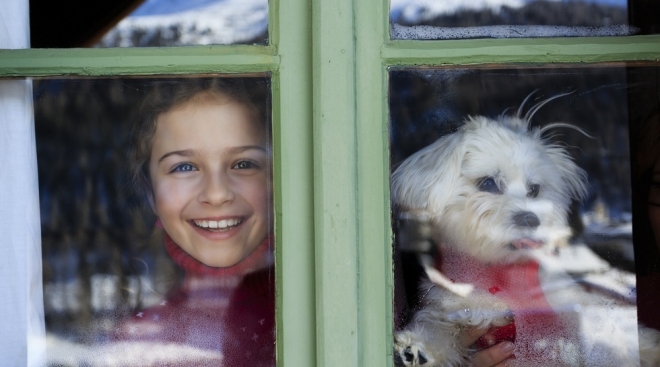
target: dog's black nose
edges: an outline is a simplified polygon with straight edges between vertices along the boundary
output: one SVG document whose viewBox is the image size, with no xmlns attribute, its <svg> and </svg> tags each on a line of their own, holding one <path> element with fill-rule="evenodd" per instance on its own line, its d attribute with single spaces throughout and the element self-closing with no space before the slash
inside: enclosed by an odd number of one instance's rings
<svg viewBox="0 0 660 367">
<path fill-rule="evenodd" d="M 515 224 L 520 227 L 525 227 L 535 229 L 540 225 L 540 221 L 538 217 L 534 213 L 528 212 L 521 212 L 513 216 Z"/>
</svg>

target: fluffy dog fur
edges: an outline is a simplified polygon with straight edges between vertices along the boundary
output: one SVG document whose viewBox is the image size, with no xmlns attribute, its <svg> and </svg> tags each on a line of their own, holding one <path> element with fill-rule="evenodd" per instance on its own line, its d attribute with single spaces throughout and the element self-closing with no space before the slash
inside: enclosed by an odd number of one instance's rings
<svg viewBox="0 0 660 367">
<path fill-rule="evenodd" d="M 567 212 L 572 198 L 580 199 L 586 194 L 585 173 L 571 159 L 564 149 L 541 138 L 542 129 L 527 130 L 527 120 L 516 117 L 501 117 L 498 121 L 478 116 L 469 118 L 464 126 L 457 132 L 442 138 L 411 156 L 398 167 L 392 177 L 392 193 L 394 202 L 409 210 L 423 210 L 433 217 L 442 241 L 455 246 L 486 262 L 495 262 L 519 254 L 510 246 L 515 240 L 529 239 L 552 245 L 571 234 L 567 224 Z M 523 213 L 534 213 L 541 222 L 537 227 L 515 225 L 514 216 Z M 502 193 L 498 194 L 479 190 L 478 185 L 491 178 Z M 538 196 L 530 198 L 531 185 L 538 185 Z"/>
<path fill-rule="evenodd" d="M 586 174 L 571 158 L 563 146 L 552 142 L 543 135 L 551 128 L 568 125 L 560 123 L 552 124 L 542 128 L 530 128 L 530 119 L 537 110 L 556 96 L 531 108 L 527 115 L 521 116 L 522 105 L 515 116 L 501 116 L 495 120 L 481 116 L 470 117 L 457 132 L 445 136 L 406 159 L 392 174 L 392 199 L 402 210 L 413 213 L 422 213 L 431 217 L 440 252 L 459 252 L 465 254 L 478 263 L 489 264 L 509 264 L 524 261 L 538 248 L 550 250 L 565 243 L 571 232 L 567 222 L 567 213 L 572 200 L 581 200 L 586 194 Z M 468 326 L 499 326 L 511 323 L 511 314 L 506 303 L 482 289 L 475 289 L 468 297 L 462 297 L 442 287 L 433 286 L 427 282 L 421 286 L 426 292 L 422 309 L 416 313 L 408 326 L 395 335 L 395 353 L 398 366 L 459 366 L 467 364 L 470 351 L 459 345 L 457 338 L 461 328 Z M 574 361 L 565 361 L 554 365 L 576 365 Z"/>
</svg>

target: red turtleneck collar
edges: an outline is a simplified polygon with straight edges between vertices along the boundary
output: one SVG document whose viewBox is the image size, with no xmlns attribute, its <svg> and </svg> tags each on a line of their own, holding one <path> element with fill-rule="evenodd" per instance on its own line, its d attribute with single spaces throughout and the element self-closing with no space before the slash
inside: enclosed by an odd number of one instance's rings
<svg viewBox="0 0 660 367">
<path fill-rule="evenodd" d="M 274 242 L 270 236 L 246 258 L 234 266 L 222 268 L 211 267 L 203 264 L 185 252 L 169 236 L 165 235 L 166 251 L 176 264 L 186 271 L 186 275 L 179 287 L 174 288 L 160 304 L 139 312 L 118 329 L 117 338 L 129 340 L 149 340 L 169 344 L 173 343 L 198 348 L 189 354 L 162 363 L 171 367 L 198 366 L 232 366 L 275 367 L 275 286 L 272 250 Z"/>
<path fill-rule="evenodd" d="M 187 253 L 177 244 L 173 241 L 167 233 L 165 235 L 165 243 L 166 251 L 176 264 L 184 270 L 187 275 L 223 277 L 232 276 L 242 276 L 269 266 L 273 264 L 273 257 L 272 253 L 273 247 L 273 237 L 269 236 L 246 258 L 240 262 L 232 266 L 226 267 L 213 267 L 204 264 Z"/>
</svg>

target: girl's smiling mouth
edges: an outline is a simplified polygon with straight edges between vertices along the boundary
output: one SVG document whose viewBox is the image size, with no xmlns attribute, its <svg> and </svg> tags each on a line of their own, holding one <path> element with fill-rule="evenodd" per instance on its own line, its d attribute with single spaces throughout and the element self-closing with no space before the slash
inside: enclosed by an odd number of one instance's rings
<svg viewBox="0 0 660 367">
<path fill-rule="evenodd" d="M 244 217 L 237 217 L 235 218 L 230 218 L 218 220 L 211 220 L 205 219 L 193 220 L 189 221 L 197 228 L 213 232 L 225 232 L 235 228 L 239 226 L 243 223 Z"/>
</svg>

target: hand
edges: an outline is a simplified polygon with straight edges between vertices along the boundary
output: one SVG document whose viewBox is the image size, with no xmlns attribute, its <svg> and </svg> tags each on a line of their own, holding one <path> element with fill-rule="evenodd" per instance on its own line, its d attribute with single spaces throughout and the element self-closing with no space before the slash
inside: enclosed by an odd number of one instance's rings
<svg viewBox="0 0 660 367">
<path fill-rule="evenodd" d="M 480 337 L 484 337 L 489 347 L 478 352 L 471 357 L 471 367 L 504 367 L 507 359 L 513 355 L 514 348 L 514 344 L 507 341 L 495 344 L 495 337 L 489 333 L 490 328 L 479 329 L 475 328 L 467 328 L 460 333 L 459 340 L 462 345 L 467 347 L 473 345 Z"/>
</svg>

